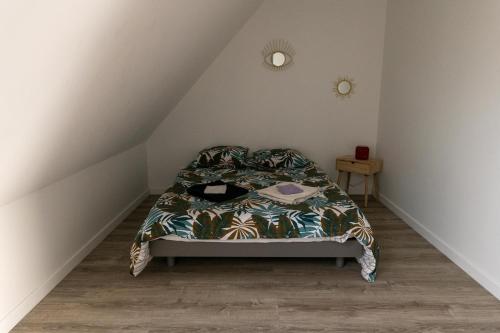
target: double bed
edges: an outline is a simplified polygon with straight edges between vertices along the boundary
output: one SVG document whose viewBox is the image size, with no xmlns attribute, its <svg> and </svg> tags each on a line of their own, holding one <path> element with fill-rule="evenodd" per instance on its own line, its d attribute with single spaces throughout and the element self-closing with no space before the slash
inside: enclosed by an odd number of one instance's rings
<svg viewBox="0 0 500 333">
<path fill-rule="evenodd" d="M 153 257 L 167 257 L 169 265 L 173 265 L 175 257 L 335 257 L 338 266 L 342 266 L 343 258 L 354 257 L 360 265 L 362 278 L 370 282 L 375 281 L 379 248 L 370 225 L 363 213 L 342 189 L 336 184 L 314 163 L 296 151 L 285 149 L 267 150 L 264 154 L 254 153 L 254 160 L 241 157 L 241 163 L 233 163 L 232 152 L 217 147 L 220 155 L 211 154 L 208 159 L 217 156 L 215 164 L 205 163 L 208 157 L 201 152 L 197 159 L 179 173 L 174 184 L 162 194 L 139 229 L 132 246 L 130 271 L 133 276 L 140 274 Z M 257 191 L 282 182 L 290 182 L 319 188 L 319 194 L 300 203 L 288 204 L 262 196 Z M 188 194 L 188 188 L 198 184 L 205 184 L 220 181 L 246 189 L 249 193 L 221 202 L 213 202 Z"/>
</svg>

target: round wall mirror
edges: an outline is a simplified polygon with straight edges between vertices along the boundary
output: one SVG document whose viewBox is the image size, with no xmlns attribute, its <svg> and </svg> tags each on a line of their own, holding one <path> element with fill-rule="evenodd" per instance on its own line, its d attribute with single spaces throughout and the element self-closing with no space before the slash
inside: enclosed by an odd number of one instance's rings
<svg viewBox="0 0 500 333">
<path fill-rule="evenodd" d="M 348 95 L 350 92 L 352 88 L 351 84 L 349 81 L 345 80 L 338 82 L 337 88 L 338 92 L 343 95 Z"/>
<path fill-rule="evenodd" d="M 284 53 L 280 52 L 276 52 L 272 54 L 272 64 L 275 66 L 279 67 L 284 65 L 285 63 L 286 57 Z"/>
<path fill-rule="evenodd" d="M 263 50 L 262 53 L 264 59 L 263 64 L 269 69 L 277 71 L 281 71 L 293 64 L 293 57 L 295 53 L 292 47 L 287 41 L 279 39 L 280 40 L 273 40 L 268 43 Z"/>
<path fill-rule="evenodd" d="M 335 82 L 335 86 L 334 91 L 336 93 L 337 97 L 349 97 L 353 94 L 354 84 L 354 80 L 346 77 L 342 77 L 344 78 L 340 78 Z"/>
</svg>

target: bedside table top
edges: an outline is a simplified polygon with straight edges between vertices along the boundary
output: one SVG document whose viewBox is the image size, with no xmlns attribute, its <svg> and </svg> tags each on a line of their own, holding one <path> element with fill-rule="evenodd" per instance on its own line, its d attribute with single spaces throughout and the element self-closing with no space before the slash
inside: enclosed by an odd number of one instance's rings
<svg viewBox="0 0 500 333">
<path fill-rule="evenodd" d="M 368 164 L 377 163 L 383 161 L 380 159 L 375 159 L 361 160 L 357 159 L 352 155 L 343 155 L 345 156 L 341 156 L 337 157 L 337 160 L 347 161 L 351 162 L 364 163 Z"/>
</svg>

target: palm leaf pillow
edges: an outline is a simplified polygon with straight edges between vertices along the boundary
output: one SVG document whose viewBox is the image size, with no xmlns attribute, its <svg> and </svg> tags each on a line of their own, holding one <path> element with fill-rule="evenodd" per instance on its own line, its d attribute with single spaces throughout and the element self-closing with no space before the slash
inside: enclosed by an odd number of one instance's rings
<svg viewBox="0 0 500 333">
<path fill-rule="evenodd" d="M 247 157 L 248 148 L 239 146 L 214 146 L 216 147 L 207 148 L 199 152 L 198 156 L 196 160 L 196 166 L 203 168 L 213 167 L 226 168 L 245 168 L 245 161 Z"/>
<path fill-rule="evenodd" d="M 263 149 L 255 152 L 252 157 L 250 164 L 258 167 L 271 168 L 285 168 L 290 169 L 299 168 L 303 168 L 307 166 L 312 162 L 299 152 L 295 150 L 291 149 Z"/>
</svg>

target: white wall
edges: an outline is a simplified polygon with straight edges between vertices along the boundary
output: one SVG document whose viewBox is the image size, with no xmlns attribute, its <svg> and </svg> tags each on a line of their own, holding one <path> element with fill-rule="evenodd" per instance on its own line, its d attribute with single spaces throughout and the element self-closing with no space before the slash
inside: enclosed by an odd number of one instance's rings
<svg viewBox="0 0 500 333">
<path fill-rule="evenodd" d="M 40 190 L 6 205 L 0 206 L 0 226 L 3 236 L 0 245 L 2 260 L 0 267 L 0 332 L 4 332 L 14 325 L 56 285 L 95 246 L 104 238 L 147 193 L 146 149 L 144 143 L 125 152 L 110 158 Z"/>
<path fill-rule="evenodd" d="M 0 223 L 4 236 L 0 246 L 2 261 L 0 268 L 0 333 L 12 326 L 57 284 L 126 214 L 143 197 L 147 188 L 146 151 L 142 143 L 191 86 L 260 4 L 262 0 L 172 0 L 166 1 L 102 0 L 51 1 L 21 0 L 0 2 Z"/>
<path fill-rule="evenodd" d="M 498 216 L 500 157 L 498 145 L 500 141 L 500 24 L 500 1 L 434 0 L 417 1 L 397 0 L 388 3 L 383 79 L 378 137 L 377 152 L 385 161 L 381 182 L 381 189 L 387 203 L 441 250 L 500 299 L 500 270 L 498 255 L 500 251 L 500 225 Z"/>
<path fill-rule="evenodd" d="M 216 144 L 235 144 L 246 145 L 253 149 L 291 146 L 299 149 L 333 175 L 334 171 L 334 159 L 336 155 L 353 153 L 355 145 L 362 144 L 375 148 L 380 87 L 385 20 L 385 1 L 271 0 L 264 2 L 181 101 L 154 132 L 148 141 L 148 164 L 150 189 L 161 191 L 170 185 L 179 169 L 185 166 L 202 148 Z M 276 38 L 286 38 L 296 50 L 293 66 L 282 72 L 273 72 L 262 65 L 261 51 L 269 41 Z M 354 97 L 346 100 L 337 99 L 332 90 L 334 81 L 341 75 L 348 75 L 354 78 L 357 85 Z M 360 182 L 353 178 L 353 183 Z"/>
<path fill-rule="evenodd" d="M 0 185 L 0 206 L 145 141 L 157 125 L 180 99 L 259 5 L 262 0 L 171 0 L 165 1 L 143 0 L 52 0 L 48 2 L 35 0 L 0 1 Z"/>
</svg>

